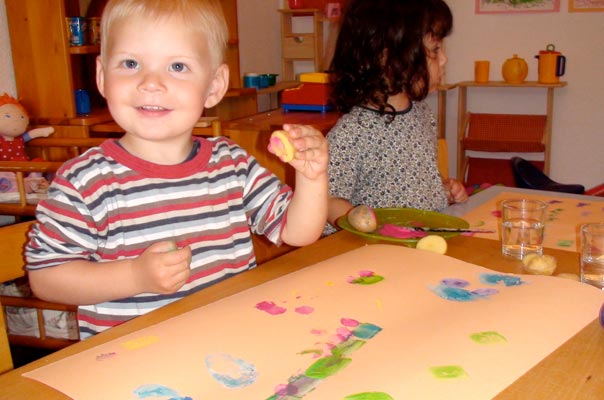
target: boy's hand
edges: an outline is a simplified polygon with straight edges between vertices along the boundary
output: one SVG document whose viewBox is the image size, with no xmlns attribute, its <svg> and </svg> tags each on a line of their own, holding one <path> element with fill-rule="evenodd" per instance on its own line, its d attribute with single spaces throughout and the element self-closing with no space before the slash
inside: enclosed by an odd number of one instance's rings
<svg viewBox="0 0 604 400">
<path fill-rule="evenodd" d="M 443 183 L 449 204 L 464 202 L 468 199 L 468 196 L 465 187 L 457 180 L 450 178 L 446 179 L 443 179 Z"/>
<path fill-rule="evenodd" d="M 175 242 L 168 241 L 155 243 L 145 250 L 138 258 L 133 261 L 133 273 L 135 281 L 140 288 L 141 293 L 171 294 L 175 292 L 182 287 L 187 280 L 190 272 L 191 251 L 189 246 L 177 250 Z"/>
<path fill-rule="evenodd" d="M 290 161 L 290 165 L 309 179 L 315 179 L 327 172 L 328 160 L 328 145 L 327 141 L 322 133 L 311 126 L 305 125 L 284 124 L 283 128 L 287 133 L 291 143 L 295 149 L 294 159 Z M 269 152 L 274 153 L 274 152 L 269 145 Z"/>
</svg>

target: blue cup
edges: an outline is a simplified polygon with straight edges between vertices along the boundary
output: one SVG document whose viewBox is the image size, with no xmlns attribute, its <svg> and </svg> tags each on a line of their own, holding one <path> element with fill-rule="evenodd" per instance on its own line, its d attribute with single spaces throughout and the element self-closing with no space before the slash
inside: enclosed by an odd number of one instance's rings
<svg viewBox="0 0 604 400">
<path fill-rule="evenodd" d="M 89 95 L 87 91 L 83 89 L 76 89 L 75 92 L 75 98 L 76 110 L 77 114 L 89 114 L 91 110 L 90 99 Z"/>
</svg>

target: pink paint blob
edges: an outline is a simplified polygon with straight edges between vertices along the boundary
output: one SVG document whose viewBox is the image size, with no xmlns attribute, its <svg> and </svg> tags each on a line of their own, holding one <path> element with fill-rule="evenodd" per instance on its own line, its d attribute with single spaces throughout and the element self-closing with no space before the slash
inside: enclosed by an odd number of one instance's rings
<svg viewBox="0 0 604 400">
<path fill-rule="evenodd" d="M 266 301 L 262 301 L 254 306 L 259 310 L 267 312 L 268 314 L 275 315 L 282 314 L 287 311 L 286 310 L 286 309 L 277 305 L 273 302 Z"/>
<path fill-rule="evenodd" d="M 391 224 L 384 224 L 379 231 L 380 235 L 386 236 L 404 239 L 414 238 L 418 238 L 422 237 L 427 236 L 427 233 L 422 231 L 417 231 L 413 229 L 403 227 Z"/>
<path fill-rule="evenodd" d="M 314 312 L 314 308 L 309 306 L 300 306 L 295 309 L 295 312 L 305 315 L 312 314 L 310 313 Z"/>
<path fill-rule="evenodd" d="M 374 275 L 375 273 L 372 271 L 366 270 L 362 270 L 360 271 L 359 272 L 359 276 L 362 277 L 370 277 Z"/>
<path fill-rule="evenodd" d="M 340 321 L 340 323 L 344 326 L 351 327 L 355 327 L 359 325 L 359 323 L 357 320 L 348 318 L 342 318 Z"/>
</svg>

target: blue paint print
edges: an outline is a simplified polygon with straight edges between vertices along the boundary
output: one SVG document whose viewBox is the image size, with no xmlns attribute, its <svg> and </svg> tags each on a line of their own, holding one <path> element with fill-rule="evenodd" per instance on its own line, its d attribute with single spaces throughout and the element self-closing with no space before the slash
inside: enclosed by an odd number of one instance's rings
<svg viewBox="0 0 604 400">
<path fill-rule="evenodd" d="M 205 360 L 206 366 L 213 378 L 227 388 L 242 388 L 251 385 L 256 381 L 257 373 L 253 364 L 251 364 L 227 354 L 214 354 L 207 356 Z"/>
<path fill-rule="evenodd" d="M 433 292 L 443 299 L 452 301 L 463 302 L 467 302 L 477 300 L 483 297 L 478 295 L 477 295 L 465 289 L 461 288 L 442 285 L 431 288 Z"/>
<path fill-rule="evenodd" d="M 446 278 L 441 281 L 441 284 L 446 286 L 453 287 L 463 288 L 469 286 L 470 284 L 467 280 L 456 278 Z"/>
<path fill-rule="evenodd" d="M 376 325 L 369 323 L 362 323 L 352 330 L 352 334 L 356 337 L 362 339 L 371 339 L 383 329 Z"/>
<path fill-rule="evenodd" d="M 472 290 L 471 293 L 480 296 L 485 297 L 497 294 L 500 292 L 496 289 L 492 288 L 480 288 L 478 289 Z"/>
<path fill-rule="evenodd" d="M 192 400 L 192 397 L 182 397 L 174 390 L 164 386 L 160 385 L 153 384 L 149 384 L 138 387 L 134 392 L 138 399 L 165 397 L 169 397 L 168 400 Z"/>
<path fill-rule="evenodd" d="M 508 287 L 511 286 L 519 286 L 525 284 L 520 277 L 516 276 L 507 275 L 501 274 L 494 274 L 486 273 L 480 275 L 480 281 L 485 284 L 494 285 L 501 283 Z"/>
</svg>

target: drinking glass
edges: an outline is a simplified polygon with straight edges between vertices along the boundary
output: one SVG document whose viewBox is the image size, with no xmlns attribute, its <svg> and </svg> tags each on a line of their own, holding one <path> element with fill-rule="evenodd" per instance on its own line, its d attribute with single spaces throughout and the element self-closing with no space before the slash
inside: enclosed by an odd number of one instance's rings
<svg viewBox="0 0 604 400">
<path fill-rule="evenodd" d="M 522 260 L 528 254 L 535 253 L 542 256 L 543 244 L 545 212 L 548 204 L 538 200 L 526 199 L 509 199 L 502 202 L 502 254 Z"/>
<path fill-rule="evenodd" d="M 581 281 L 592 285 L 604 291 L 604 223 L 588 223 L 581 226 L 580 243 L 581 265 Z"/>
</svg>

